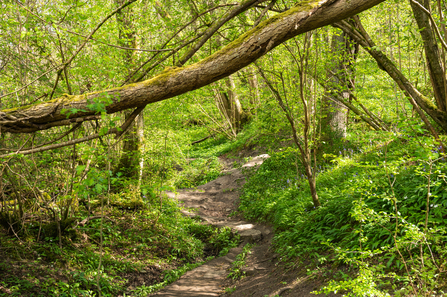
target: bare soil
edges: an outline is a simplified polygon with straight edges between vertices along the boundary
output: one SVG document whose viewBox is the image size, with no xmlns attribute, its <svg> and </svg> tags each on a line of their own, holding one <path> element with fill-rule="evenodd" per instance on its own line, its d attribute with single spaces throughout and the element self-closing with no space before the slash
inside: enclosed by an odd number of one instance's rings
<svg viewBox="0 0 447 297">
<path fill-rule="evenodd" d="M 236 297 L 243 296 L 319 296 L 310 293 L 323 285 L 324 281 L 314 275 L 312 278 L 308 276 L 304 267 L 292 269 L 288 268 L 271 249 L 271 242 L 274 234 L 271 226 L 246 221 L 239 217 L 232 214 L 237 210 L 240 190 L 246 181 L 246 172 L 257 168 L 268 155 L 261 155 L 253 158 L 240 168 L 231 168 L 232 163 L 229 159 L 221 158 L 221 162 L 225 165 L 224 175 L 196 189 L 189 189 L 181 190 L 177 193 L 167 192 L 168 196 L 177 200 L 185 206 L 184 214 L 192 217 L 199 216 L 205 223 L 220 227 L 228 226 L 241 235 L 242 242 L 238 247 L 231 250 L 226 256 L 216 258 L 184 275 L 179 280 L 151 296 L 232 296 Z M 242 248 L 248 242 L 255 244 L 247 258 L 246 265 L 243 269 L 246 276 L 237 281 L 227 278 L 229 270 L 237 255 L 242 252 Z M 328 296 L 342 296 L 337 294 L 332 294 Z"/>
</svg>

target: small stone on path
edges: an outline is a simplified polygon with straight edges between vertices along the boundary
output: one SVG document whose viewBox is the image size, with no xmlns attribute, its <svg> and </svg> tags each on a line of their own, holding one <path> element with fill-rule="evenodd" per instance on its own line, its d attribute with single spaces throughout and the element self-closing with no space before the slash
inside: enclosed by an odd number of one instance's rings
<svg viewBox="0 0 447 297">
<path fill-rule="evenodd" d="M 239 234 L 241 238 L 241 240 L 245 241 L 254 242 L 260 241 L 262 238 L 262 232 L 258 230 L 254 229 L 249 229 L 247 230 L 246 230 L 239 232 Z"/>
</svg>

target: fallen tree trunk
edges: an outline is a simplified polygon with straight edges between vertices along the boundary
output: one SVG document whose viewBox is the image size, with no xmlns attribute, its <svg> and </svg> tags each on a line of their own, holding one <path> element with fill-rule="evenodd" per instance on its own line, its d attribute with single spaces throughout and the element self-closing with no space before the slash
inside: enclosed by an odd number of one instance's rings
<svg viewBox="0 0 447 297">
<path fill-rule="evenodd" d="M 228 76 L 255 61 L 266 53 L 287 40 L 305 32 L 330 24 L 356 14 L 380 3 L 385 0 L 312 0 L 301 2 L 294 7 L 263 22 L 214 54 L 197 63 L 184 67 L 176 67 L 167 69 L 153 78 L 145 81 L 107 90 L 80 95 L 65 95 L 56 99 L 34 105 L 4 110 L 0 111 L 0 132 L 23 133 L 29 133 L 53 127 L 67 125 L 97 118 L 97 110 L 91 107 L 107 100 L 106 112 L 110 114 L 132 108 L 136 108 L 173 97 L 202 87 Z"/>
</svg>

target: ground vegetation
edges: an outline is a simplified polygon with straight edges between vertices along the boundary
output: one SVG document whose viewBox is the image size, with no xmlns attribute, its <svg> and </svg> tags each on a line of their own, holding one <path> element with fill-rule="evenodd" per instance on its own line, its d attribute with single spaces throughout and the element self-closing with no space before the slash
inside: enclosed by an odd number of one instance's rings
<svg viewBox="0 0 447 297">
<path fill-rule="evenodd" d="M 447 172 L 445 150 L 447 126 L 447 104 L 445 4 L 439 0 L 382 1 L 378 0 L 270 1 L 173 1 L 137 0 L 44 2 L 31 0 L 0 2 L 0 152 L 0 296 L 146 296 L 177 280 L 187 271 L 224 254 L 240 243 L 235 231 L 218 224 L 211 225 L 171 195 L 183 189 L 210 189 L 233 168 L 241 171 L 240 195 L 237 206 L 218 210 L 218 218 L 228 216 L 272 225 L 274 233 L 271 250 L 280 265 L 316 281 L 315 294 L 341 293 L 350 296 L 442 296 L 446 293 Z M 239 279 L 252 277 L 244 269 L 259 246 L 243 243 L 240 254 L 227 273 L 233 281 L 223 294 L 246 294 Z M 240 167 L 252 157 L 267 153 L 270 157 L 256 169 Z M 233 187 L 221 191 L 237 193 Z M 261 291 L 255 296 L 263 296 L 271 292 Z M 212 216 L 212 210 L 201 210 Z"/>
</svg>

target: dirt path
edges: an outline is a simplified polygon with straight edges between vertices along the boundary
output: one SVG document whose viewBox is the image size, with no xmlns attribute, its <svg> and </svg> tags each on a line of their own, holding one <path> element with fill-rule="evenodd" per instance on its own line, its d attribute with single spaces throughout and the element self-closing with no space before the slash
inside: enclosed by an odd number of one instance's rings
<svg viewBox="0 0 447 297">
<path fill-rule="evenodd" d="M 297 274 L 285 270 L 278 262 L 278 257 L 269 250 L 273 234 L 269 226 L 251 223 L 234 216 L 228 216 L 237 209 L 239 190 L 245 182 L 244 170 L 255 170 L 256 166 L 260 165 L 268 155 L 261 155 L 254 158 L 239 169 L 224 169 L 224 175 L 212 181 L 193 190 L 189 189 L 181 190 L 176 194 L 168 192 L 168 196 L 183 202 L 185 207 L 195 209 L 194 211 L 184 211 L 185 216 L 199 216 L 208 223 L 219 227 L 228 226 L 240 233 L 242 242 L 237 248 L 231 249 L 226 256 L 216 258 L 197 268 L 188 272 L 177 281 L 151 296 L 167 296 L 171 297 L 190 296 L 261 296 L 316 296 L 309 293 L 318 288 L 319 283 L 308 279 L 306 275 L 301 278 L 297 278 Z M 255 243 L 251 254 L 247 257 L 246 277 L 237 282 L 232 281 L 227 278 L 231 264 L 247 242 Z M 234 288 L 230 294 L 225 292 L 224 288 Z M 231 164 L 225 164 L 228 168 Z"/>
</svg>

